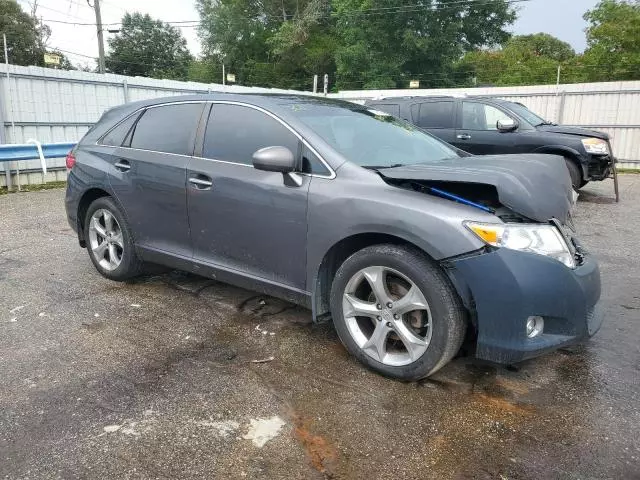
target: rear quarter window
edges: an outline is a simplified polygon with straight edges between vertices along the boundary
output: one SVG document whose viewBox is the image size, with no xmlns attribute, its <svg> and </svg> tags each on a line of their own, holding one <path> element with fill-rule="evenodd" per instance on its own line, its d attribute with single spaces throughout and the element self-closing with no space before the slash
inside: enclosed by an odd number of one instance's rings
<svg viewBox="0 0 640 480">
<path fill-rule="evenodd" d="M 125 144 L 125 140 L 128 136 L 128 135 L 140 114 L 138 113 L 130 116 L 114 127 L 105 135 L 102 138 L 99 143 L 102 145 L 111 146 L 121 146 Z"/>
</svg>

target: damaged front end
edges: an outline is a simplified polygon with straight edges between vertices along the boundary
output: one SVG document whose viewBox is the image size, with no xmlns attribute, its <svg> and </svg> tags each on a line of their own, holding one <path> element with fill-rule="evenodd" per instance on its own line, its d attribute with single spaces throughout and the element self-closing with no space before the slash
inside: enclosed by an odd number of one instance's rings
<svg viewBox="0 0 640 480">
<path fill-rule="evenodd" d="M 475 157 L 433 164 L 386 169 L 380 172 L 386 183 L 396 187 L 446 199 L 495 215 L 495 222 L 465 222 L 464 226 L 485 243 L 486 248 L 441 261 L 470 314 L 477 331 L 476 357 L 502 363 L 516 362 L 589 337 L 598 330 L 602 321 L 602 313 L 598 306 L 600 295 L 600 276 L 597 263 L 587 254 L 574 235 L 571 214 L 575 199 L 566 167 L 553 156 L 527 155 L 520 163 L 510 158 L 508 169 L 504 157 Z"/>
</svg>

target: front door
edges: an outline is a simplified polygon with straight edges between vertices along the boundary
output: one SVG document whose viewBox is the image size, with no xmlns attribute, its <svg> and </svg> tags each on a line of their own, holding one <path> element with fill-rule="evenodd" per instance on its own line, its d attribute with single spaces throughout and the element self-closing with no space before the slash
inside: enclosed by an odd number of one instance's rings
<svg viewBox="0 0 640 480">
<path fill-rule="evenodd" d="M 213 103 L 204 134 L 201 158 L 192 158 L 187 169 L 189 219 L 195 261 L 237 274 L 255 277 L 272 283 L 305 290 L 306 266 L 307 202 L 311 177 L 300 175 L 301 185 L 286 180 L 283 174 L 256 170 L 252 165 L 252 156 L 255 151 L 268 146 L 284 146 L 300 156 L 301 141 L 278 120 L 263 111 L 250 106 L 227 103 Z"/>
<path fill-rule="evenodd" d="M 190 257 L 192 253 L 189 235 L 186 198 L 186 167 L 194 148 L 195 133 L 205 104 L 201 103 L 180 103 L 154 106 L 145 110 L 128 135 L 125 143 L 114 151 L 113 166 L 110 182 L 117 199 L 124 209 L 134 234 L 136 244 L 144 249 Z"/>
<path fill-rule="evenodd" d="M 458 126 L 455 137 L 452 142 L 456 147 L 476 155 L 487 155 L 517 153 L 515 145 L 517 138 L 517 132 L 500 132 L 497 128 L 498 119 L 511 118 L 503 111 L 491 105 L 475 101 L 464 100 L 460 102 L 458 120 Z"/>
</svg>

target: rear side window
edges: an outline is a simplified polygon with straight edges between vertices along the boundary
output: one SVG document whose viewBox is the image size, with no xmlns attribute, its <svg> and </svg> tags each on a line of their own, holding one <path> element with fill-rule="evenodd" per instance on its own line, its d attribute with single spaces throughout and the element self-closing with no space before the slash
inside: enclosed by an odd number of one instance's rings
<svg viewBox="0 0 640 480">
<path fill-rule="evenodd" d="M 400 117 L 400 105 L 398 104 L 392 104 L 388 103 L 390 104 L 374 104 L 369 107 L 373 109 L 381 111 L 387 113 L 396 117 Z"/>
<path fill-rule="evenodd" d="M 214 104 L 211 111 L 205 135 L 203 150 L 203 157 L 212 159 L 244 164 L 252 165 L 252 155 L 259 149 L 271 146 L 283 146 L 289 148 L 294 155 L 298 155 L 299 141 L 295 135 L 277 120 L 262 112 L 252 108 L 238 105 Z"/>
<path fill-rule="evenodd" d="M 144 112 L 136 125 L 131 142 L 132 148 L 184 155 L 192 155 L 195 135 L 202 110 L 203 103 L 188 103 L 182 104 L 167 105 L 149 108 Z"/>
<path fill-rule="evenodd" d="M 104 136 L 99 144 L 110 146 L 121 146 L 125 143 L 125 139 L 130 131 L 136 120 L 139 116 L 139 113 L 132 115 L 117 125 Z"/>
<path fill-rule="evenodd" d="M 427 102 L 419 104 L 419 109 L 413 109 L 412 114 L 414 121 L 419 127 L 426 128 L 432 128 L 436 129 L 441 128 L 454 128 L 454 101 L 439 101 L 435 102 Z"/>
</svg>

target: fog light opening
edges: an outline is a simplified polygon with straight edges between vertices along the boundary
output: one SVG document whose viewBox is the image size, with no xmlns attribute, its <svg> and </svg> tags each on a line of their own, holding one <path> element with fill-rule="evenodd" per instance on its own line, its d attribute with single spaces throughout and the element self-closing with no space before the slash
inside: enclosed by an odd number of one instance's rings
<svg viewBox="0 0 640 480">
<path fill-rule="evenodd" d="M 539 316 L 532 316 L 527 319 L 526 328 L 526 334 L 528 338 L 534 338 L 538 336 L 543 332 L 544 326 L 544 321 L 543 317 Z"/>
</svg>

